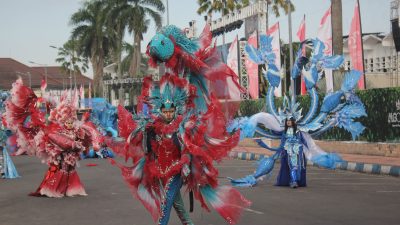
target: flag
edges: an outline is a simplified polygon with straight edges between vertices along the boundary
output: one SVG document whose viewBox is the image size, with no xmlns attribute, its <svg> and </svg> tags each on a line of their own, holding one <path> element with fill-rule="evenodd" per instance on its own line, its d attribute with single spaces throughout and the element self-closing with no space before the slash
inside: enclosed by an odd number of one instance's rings
<svg viewBox="0 0 400 225">
<path fill-rule="evenodd" d="M 305 39 L 306 29 L 305 18 L 305 14 L 301 22 L 297 33 L 297 37 L 298 37 L 300 42 L 303 42 Z M 301 76 L 301 95 L 305 95 L 306 93 L 306 87 L 305 82 L 302 74 Z M 303 46 L 302 51 L 303 56 L 306 56 L 306 50 L 305 46 Z"/>
<path fill-rule="evenodd" d="M 276 58 L 275 60 L 275 64 L 279 72 L 280 70 L 281 72 L 281 63 L 280 44 L 280 31 L 279 22 L 278 22 L 272 26 L 272 27 L 268 29 L 267 34 L 273 38 L 272 41 L 272 50 L 275 54 Z M 282 89 L 281 82 L 278 87 L 274 90 L 274 95 L 278 97 L 281 97 L 282 95 Z"/>
<path fill-rule="evenodd" d="M 231 44 L 229 50 L 227 58 L 227 65 L 236 75 L 237 76 L 233 79 L 238 82 L 239 78 L 238 73 L 239 75 L 238 58 L 238 37 L 236 36 L 234 40 Z M 235 82 L 231 79 L 228 78 L 227 83 L 228 81 L 228 87 L 229 95 L 232 100 L 240 100 L 240 90 L 236 87 Z"/>
<path fill-rule="evenodd" d="M 227 63 L 228 67 L 230 67 L 236 74 L 237 75 L 239 74 L 238 61 L 238 36 L 236 36 L 234 40 L 231 44 L 229 50 L 227 58 Z"/>
<path fill-rule="evenodd" d="M 81 104 L 80 103 L 81 108 L 85 108 L 84 101 L 84 88 L 82 84 L 81 84 L 79 92 L 81 102 L 80 100 L 80 102 Z"/>
<path fill-rule="evenodd" d="M 91 82 L 89 82 L 88 92 L 88 96 L 89 100 L 88 99 L 89 103 L 89 108 L 93 107 L 92 106 L 91 102 L 92 104 L 91 97 Z"/>
<path fill-rule="evenodd" d="M 258 65 L 254 63 L 246 57 L 245 64 L 248 76 L 249 84 L 248 90 L 251 98 L 256 99 L 260 98 L 259 97 L 259 93 L 258 76 Z M 257 31 L 253 31 L 255 32 L 248 38 L 248 44 L 253 46 L 253 47 L 257 48 L 258 43 L 257 36 Z"/>
<path fill-rule="evenodd" d="M 42 96 L 44 94 L 45 90 L 47 87 L 47 83 L 45 78 L 42 78 L 41 82 L 41 86 Z"/>
<path fill-rule="evenodd" d="M 359 10 L 359 4 L 357 0 L 354 10 L 354 13 L 351 24 L 348 41 L 348 46 L 350 57 L 353 67 L 354 70 L 357 70 L 362 72 L 363 73 L 358 82 L 358 85 L 359 89 L 365 89 L 364 75 L 363 52 L 362 41 L 361 22 Z"/>
<path fill-rule="evenodd" d="M 317 38 L 321 40 L 325 45 L 324 55 L 331 56 L 332 54 L 332 34 L 331 13 L 331 6 L 325 13 L 321 20 L 317 35 Z M 332 70 L 325 69 L 326 87 L 326 91 L 329 92 L 333 92 L 333 81 Z"/>
</svg>

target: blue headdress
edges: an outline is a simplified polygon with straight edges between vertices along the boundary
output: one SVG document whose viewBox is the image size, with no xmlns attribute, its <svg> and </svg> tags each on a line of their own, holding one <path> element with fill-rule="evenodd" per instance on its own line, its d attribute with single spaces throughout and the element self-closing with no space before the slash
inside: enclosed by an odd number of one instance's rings
<svg viewBox="0 0 400 225">
<path fill-rule="evenodd" d="M 194 95 L 193 88 L 185 79 L 169 74 L 165 74 L 162 78 L 159 84 L 156 84 L 150 80 L 148 80 L 152 82 L 150 86 L 149 95 L 146 102 L 151 106 L 153 113 L 158 114 L 161 112 L 161 108 L 167 108 L 165 109 L 175 108 L 177 114 L 182 114 L 186 111 L 188 106 L 191 107 Z"/>
</svg>

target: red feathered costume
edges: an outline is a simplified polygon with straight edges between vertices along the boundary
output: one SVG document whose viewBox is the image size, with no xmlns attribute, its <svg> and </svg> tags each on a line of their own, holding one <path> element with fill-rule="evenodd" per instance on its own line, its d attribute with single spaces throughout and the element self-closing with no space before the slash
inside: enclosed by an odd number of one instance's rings
<svg viewBox="0 0 400 225">
<path fill-rule="evenodd" d="M 114 146 L 113 150 L 118 154 L 125 157 L 126 161 L 132 160 L 133 166 L 125 166 L 112 161 L 121 168 L 123 177 L 135 197 L 140 200 L 158 223 L 164 225 L 168 223 L 170 209 L 174 207 L 183 224 L 193 224 L 183 207 L 179 190 L 184 184 L 188 191 L 192 191 L 196 199 L 200 201 L 203 208 L 209 210 L 208 203 L 230 224 L 236 223 L 244 206 L 248 206 L 249 202 L 234 188 L 227 186 L 219 186 L 217 181 L 218 171 L 213 165 L 213 161 L 220 162 L 239 141 L 239 133 L 230 134 L 226 133 L 226 120 L 222 112 L 218 100 L 211 96 L 206 113 L 194 113 L 196 88 L 184 79 L 174 75 L 167 74 L 162 77 L 159 86 L 148 77 L 144 81 L 140 103 L 142 111 L 135 119 L 122 107 L 118 107 L 118 123 L 120 135 L 126 139 L 126 143 L 108 143 L 109 146 Z M 171 122 L 167 121 L 161 109 L 172 107 L 177 115 Z M 144 104 L 151 107 L 149 113 L 144 110 Z"/>
<path fill-rule="evenodd" d="M 38 99 L 32 90 L 22 84 L 22 80 L 17 80 L 13 85 L 11 92 L 11 99 L 6 102 L 7 125 L 17 133 L 17 141 L 20 147 L 26 149 L 28 154 L 37 156 L 50 166 L 45 176 L 38 189 L 30 195 L 37 196 L 60 197 L 66 196 L 87 195 L 75 169 L 77 162 L 80 158 L 80 153 L 85 150 L 91 145 L 98 149 L 99 144 L 102 140 L 94 125 L 89 122 L 84 123 L 77 120 L 76 110 L 70 102 L 66 98 L 66 91 L 61 98 L 59 105 L 50 112 L 49 121 L 45 121 L 45 114 L 39 111 L 36 105 Z"/>
</svg>

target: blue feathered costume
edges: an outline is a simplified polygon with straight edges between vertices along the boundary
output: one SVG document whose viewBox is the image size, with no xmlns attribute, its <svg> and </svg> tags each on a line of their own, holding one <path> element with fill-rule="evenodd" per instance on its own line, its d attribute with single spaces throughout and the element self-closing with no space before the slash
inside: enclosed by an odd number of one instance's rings
<svg viewBox="0 0 400 225">
<path fill-rule="evenodd" d="M 343 161 L 338 154 L 332 153 L 327 153 L 317 146 L 312 138 L 319 135 L 336 126 L 349 131 L 354 139 L 362 133 L 365 127 L 360 123 L 353 120 L 366 115 L 364 106 L 354 92 L 354 87 L 361 76 L 361 72 L 353 70 L 346 74 L 340 90 L 327 94 L 323 101 L 319 114 L 317 116 L 318 104 L 318 94 L 316 88 L 316 84 L 321 77 L 325 69 L 337 69 L 343 64 L 344 58 L 338 55 L 328 56 L 323 55 L 325 45 L 318 39 L 307 40 L 301 44 L 292 72 L 292 79 L 296 78 L 303 73 L 308 93 L 310 95 L 311 101 L 308 113 L 303 118 L 301 106 L 294 98 L 290 99 L 285 95 L 282 108 L 277 110 L 274 104 L 274 90 L 279 86 L 281 78 L 275 62 L 275 55 L 272 51 L 272 36 L 260 35 L 260 48 L 257 49 L 249 45 L 246 46 L 246 51 L 250 59 L 260 65 L 264 63 L 267 69 L 263 71 L 263 75 L 268 81 L 269 85 L 266 98 L 266 104 L 269 113 L 262 112 L 249 117 L 241 118 L 234 120 L 228 129 L 232 130 L 241 129 L 241 138 L 253 137 L 256 132 L 258 136 L 273 139 L 282 139 L 279 148 L 272 148 L 260 139 L 255 140 L 262 147 L 275 152 L 272 156 L 261 159 L 255 173 L 240 179 L 231 179 L 233 186 L 254 186 L 260 178 L 270 174 L 277 159 L 281 159 L 281 167 L 276 184 L 280 186 L 289 186 L 293 187 L 306 186 L 306 168 L 307 160 L 322 167 L 334 169 L 337 162 Z M 309 58 L 302 55 L 302 46 L 308 44 L 313 50 Z"/>
</svg>

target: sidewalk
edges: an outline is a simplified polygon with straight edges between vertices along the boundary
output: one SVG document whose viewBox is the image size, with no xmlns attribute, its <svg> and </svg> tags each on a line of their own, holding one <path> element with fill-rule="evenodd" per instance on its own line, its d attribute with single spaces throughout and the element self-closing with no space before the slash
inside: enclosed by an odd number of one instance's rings
<svg viewBox="0 0 400 225">
<path fill-rule="evenodd" d="M 346 162 L 338 163 L 336 166 L 337 169 L 349 170 L 351 171 L 367 173 L 376 174 L 382 174 L 400 177 L 400 158 L 398 157 L 371 156 L 365 155 L 349 154 L 345 154 L 341 153 L 339 154 Z M 260 147 L 252 147 L 238 146 L 231 152 L 230 157 L 245 160 L 257 160 L 265 156 L 269 156 L 273 154 L 272 152 Z M 309 164 L 313 164 L 310 161 Z"/>
</svg>

